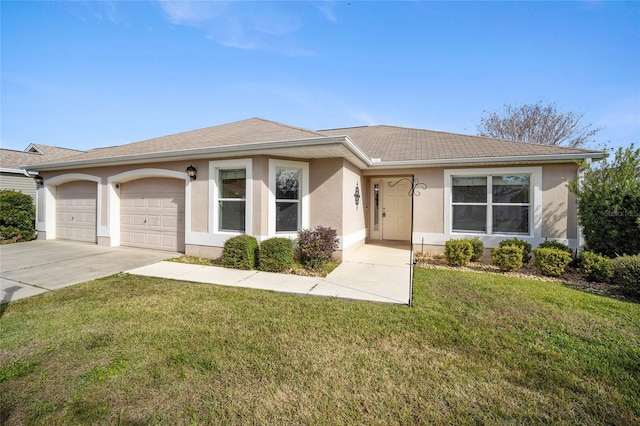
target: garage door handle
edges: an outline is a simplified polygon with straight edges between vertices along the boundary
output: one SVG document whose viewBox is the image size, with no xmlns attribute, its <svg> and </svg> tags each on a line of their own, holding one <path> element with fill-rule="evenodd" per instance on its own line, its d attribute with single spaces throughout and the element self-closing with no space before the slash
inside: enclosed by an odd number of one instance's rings
<svg viewBox="0 0 640 426">
<path fill-rule="evenodd" d="M 143 223 L 144 224 L 148 223 L 147 222 L 146 218 Z"/>
</svg>

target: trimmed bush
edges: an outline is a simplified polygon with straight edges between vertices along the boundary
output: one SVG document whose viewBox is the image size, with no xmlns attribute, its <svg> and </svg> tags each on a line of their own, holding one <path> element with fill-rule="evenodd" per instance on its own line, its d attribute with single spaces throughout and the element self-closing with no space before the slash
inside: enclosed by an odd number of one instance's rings
<svg viewBox="0 0 640 426">
<path fill-rule="evenodd" d="M 35 206 L 31 196 L 12 190 L 5 190 L 0 193 L 0 239 L 10 241 L 28 241 L 34 239 L 36 234 L 35 229 Z"/>
<path fill-rule="evenodd" d="M 292 240 L 285 238 L 272 238 L 262 242 L 260 245 L 258 259 L 258 269 L 270 272 L 283 272 L 289 270 L 293 266 L 294 260 L 294 248 Z"/>
<path fill-rule="evenodd" d="M 624 290 L 630 293 L 636 293 L 640 294 L 640 255 L 634 255 L 632 256 L 621 256 L 611 260 L 612 273 L 611 283 L 620 287 Z"/>
<path fill-rule="evenodd" d="M 473 256 L 473 247 L 471 241 L 464 239 L 451 239 L 445 242 L 445 258 L 448 263 L 453 266 L 465 266 L 470 262 Z"/>
<path fill-rule="evenodd" d="M 605 256 L 589 251 L 585 251 L 579 254 L 579 272 L 582 277 L 593 282 L 602 282 L 607 283 L 611 281 L 613 273 L 612 266 L 609 258 Z"/>
<path fill-rule="evenodd" d="M 548 276 L 557 277 L 564 275 L 568 266 L 572 259 L 572 256 L 564 250 L 555 248 L 543 248 L 535 249 L 534 253 L 535 257 L 534 264 L 537 270 L 544 275 Z"/>
<path fill-rule="evenodd" d="M 492 248 L 491 253 L 492 264 L 498 267 L 503 272 L 513 271 L 523 267 L 523 247 L 519 245 L 505 245 L 507 246 L 496 247 Z"/>
<path fill-rule="evenodd" d="M 478 238 L 469 238 L 471 239 L 466 239 L 472 246 L 472 253 L 471 262 L 475 262 L 479 260 L 484 254 L 484 245 L 482 241 Z"/>
<path fill-rule="evenodd" d="M 531 256 L 530 256 L 532 248 L 531 244 L 525 241 L 516 238 L 512 239 L 504 240 L 499 243 L 499 247 L 503 247 L 510 246 L 514 245 L 522 248 L 522 263 L 527 264 L 530 260 Z"/>
<path fill-rule="evenodd" d="M 296 259 L 305 267 L 315 269 L 322 267 L 327 262 L 331 260 L 334 253 L 338 246 L 337 231 L 327 227 L 317 226 L 315 229 L 299 230 L 295 252 Z"/>
<path fill-rule="evenodd" d="M 258 242 L 254 237 L 247 235 L 240 235 L 231 238 L 226 241 L 223 248 L 222 259 L 223 266 L 231 268 L 247 270 L 255 269 L 258 249 Z"/>
<path fill-rule="evenodd" d="M 545 241 L 539 244 L 537 248 L 550 248 L 557 249 L 565 251 L 571 255 L 572 257 L 574 253 L 574 252 L 572 248 L 567 245 L 554 240 L 545 240 Z"/>
</svg>

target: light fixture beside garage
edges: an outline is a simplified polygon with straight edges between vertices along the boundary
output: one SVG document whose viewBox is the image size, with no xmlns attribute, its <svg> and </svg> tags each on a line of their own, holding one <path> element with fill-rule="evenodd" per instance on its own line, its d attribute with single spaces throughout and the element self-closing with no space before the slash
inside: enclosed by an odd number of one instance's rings
<svg viewBox="0 0 640 426">
<path fill-rule="evenodd" d="M 38 185 L 43 185 L 44 180 L 42 176 L 38 174 L 34 176 L 35 183 Z"/>
<path fill-rule="evenodd" d="M 188 168 L 187 166 L 186 172 L 190 178 L 192 180 L 196 180 L 197 169 L 191 165 Z"/>
</svg>

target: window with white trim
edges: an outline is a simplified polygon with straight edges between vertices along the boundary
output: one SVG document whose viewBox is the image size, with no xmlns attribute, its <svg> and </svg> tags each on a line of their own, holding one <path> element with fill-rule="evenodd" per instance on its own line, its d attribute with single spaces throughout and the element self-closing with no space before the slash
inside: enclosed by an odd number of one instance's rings
<svg viewBox="0 0 640 426">
<path fill-rule="evenodd" d="M 300 186 L 301 170 L 294 168 L 286 168 L 276 167 L 276 189 L 275 193 L 276 213 L 276 232 L 296 232 L 300 227 L 301 211 L 300 207 L 301 195 Z"/>
<path fill-rule="evenodd" d="M 246 213 L 246 169 L 218 169 L 218 230 L 245 233 Z"/>
<path fill-rule="evenodd" d="M 451 175 L 451 230 L 455 232 L 489 234 L 516 234 L 529 235 L 531 229 L 532 183 L 530 174 L 470 175 Z"/>
<path fill-rule="evenodd" d="M 252 233 L 251 218 L 252 204 L 251 206 L 252 159 L 235 159 L 213 161 L 209 162 L 209 174 L 211 182 L 209 189 L 211 203 L 209 218 L 209 226 L 212 233 L 231 234 Z"/>
<path fill-rule="evenodd" d="M 289 160 L 269 159 L 269 197 L 268 220 L 268 235 L 273 236 L 277 235 L 290 236 L 295 236 L 299 229 L 305 229 L 309 227 L 309 163 Z"/>
</svg>

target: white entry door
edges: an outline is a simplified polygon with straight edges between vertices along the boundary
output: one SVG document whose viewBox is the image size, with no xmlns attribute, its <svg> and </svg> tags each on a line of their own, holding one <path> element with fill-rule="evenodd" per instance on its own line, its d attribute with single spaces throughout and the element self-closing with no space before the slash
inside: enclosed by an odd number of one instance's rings
<svg viewBox="0 0 640 426">
<path fill-rule="evenodd" d="M 371 182 L 372 192 L 370 238 L 372 240 L 389 240 L 410 241 L 411 235 L 411 220 L 412 198 L 409 194 L 411 186 L 410 182 L 405 179 L 399 178 L 374 178 Z"/>
</svg>

